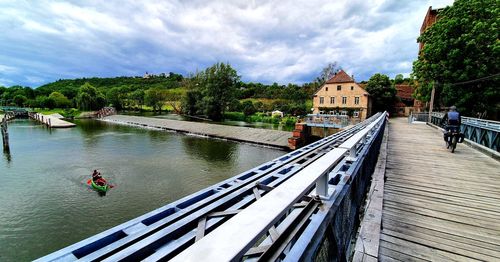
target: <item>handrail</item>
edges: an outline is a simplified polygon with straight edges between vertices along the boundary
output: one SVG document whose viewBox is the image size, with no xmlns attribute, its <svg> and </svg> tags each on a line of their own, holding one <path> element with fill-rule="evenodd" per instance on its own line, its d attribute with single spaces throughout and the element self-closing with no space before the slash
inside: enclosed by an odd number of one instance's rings
<svg viewBox="0 0 500 262">
<path fill-rule="evenodd" d="M 327 153 L 292 177 L 223 224 L 175 257 L 170 261 L 230 261 L 242 257 L 245 253 L 255 242 L 265 232 L 302 197 L 306 194 L 311 187 L 316 183 L 316 194 L 327 198 L 328 175 L 337 164 L 349 154 L 348 158 L 356 157 L 356 150 L 359 144 L 366 142 L 366 138 L 379 128 L 383 124 L 386 117 L 385 113 L 379 116 L 376 120 L 339 146 Z"/>
<path fill-rule="evenodd" d="M 461 117 L 461 126 L 460 131 L 464 134 L 467 141 L 471 142 L 478 145 L 484 146 L 497 152 L 500 152 L 500 122 L 491 120 L 481 119 L 469 117 Z M 422 112 L 424 113 L 419 113 L 413 114 L 409 116 L 409 123 L 416 121 L 420 121 L 429 122 L 433 124 L 438 126 L 442 126 L 441 120 L 443 119 L 445 113 L 439 112 L 434 112 L 430 114 L 430 118 L 428 117 L 429 113 Z"/>
</svg>

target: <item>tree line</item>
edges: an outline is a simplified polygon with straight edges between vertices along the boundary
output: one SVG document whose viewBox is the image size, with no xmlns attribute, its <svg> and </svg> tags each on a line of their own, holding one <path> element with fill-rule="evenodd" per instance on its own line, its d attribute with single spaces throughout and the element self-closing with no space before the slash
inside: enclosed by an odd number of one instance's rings
<svg viewBox="0 0 500 262">
<path fill-rule="evenodd" d="M 37 108 L 77 108 L 83 111 L 97 110 L 105 106 L 113 106 L 119 110 L 144 110 L 144 106 L 153 111 L 161 111 L 168 105 L 170 110 L 187 115 L 203 116 L 218 121 L 230 115 L 240 120 L 241 116 L 228 114 L 226 112 L 241 112 L 245 118 L 260 112 L 269 112 L 275 110 L 279 110 L 289 115 L 296 116 L 304 115 L 310 112 L 312 96 L 325 81 L 332 77 L 339 68 L 336 64 L 329 64 L 314 81 L 300 85 L 295 84 L 281 85 L 274 83 L 270 85 L 250 82 L 246 83 L 242 81 L 236 70 L 226 63 L 217 63 L 201 71 L 185 77 L 174 73 L 155 75 L 148 75 L 146 77 L 87 78 L 68 80 L 59 80 L 34 89 L 27 87 L 15 86 L 8 88 L 0 87 L 0 105 L 13 105 Z M 389 110 L 388 106 L 395 100 L 394 82 L 403 77 L 390 80 L 388 76 L 376 74 L 368 82 L 367 91 L 373 93 L 375 110 Z M 260 115 L 251 119 L 261 119 Z"/>
<path fill-rule="evenodd" d="M 500 119 L 500 43 L 499 39 L 500 25 L 500 9 L 498 0 L 455 0 L 453 5 L 447 7 L 438 13 L 438 21 L 425 31 L 417 40 L 424 44 L 418 58 L 413 64 L 413 78 L 418 83 L 415 95 L 420 100 L 429 101 L 434 86 L 435 92 L 435 106 L 439 108 L 454 105 L 464 114 L 472 116 L 485 115 L 491 119 Z"/>
</svg>

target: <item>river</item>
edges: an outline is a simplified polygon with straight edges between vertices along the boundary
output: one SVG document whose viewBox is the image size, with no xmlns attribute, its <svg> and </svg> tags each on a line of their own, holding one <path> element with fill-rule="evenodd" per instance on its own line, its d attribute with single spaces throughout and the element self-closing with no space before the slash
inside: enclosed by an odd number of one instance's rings
<svg viewBox="0 0 500 262">
<path fill-rule="evenodd" d="M 0 162 L 0 261 L 28 261 L 47 254 L 131 219 L 265 162 L 284 154 L 285 152 L 273 149 L 238 143 L 118 125 L 92 120 L 75 120 L 77 127 L 69 129 L 48 129 L 30 120 L 15 120 L 9 123 L 10 155 L 4 154 Z M 99 169 L 105 178 L 116 186 L 101 197 L 86 184 L 92 169 Z"/>
</svg>

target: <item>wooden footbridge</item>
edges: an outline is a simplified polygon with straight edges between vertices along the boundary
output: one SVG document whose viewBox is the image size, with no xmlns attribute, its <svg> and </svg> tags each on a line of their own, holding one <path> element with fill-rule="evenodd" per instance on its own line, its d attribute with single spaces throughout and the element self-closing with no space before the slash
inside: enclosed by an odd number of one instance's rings
<svg viewBox="0 0 500 262">
<path fill-rule="evenodd" d="M 459 144 L 454 154 L 445 148 L 441 132 L 424 124 L 409 124 L 403 119 L 391 119 L 389 126 L 389 137 L 387 150 L 386 180 L 384 188 L 384 195 L 380 241 L 379 261 L 500 261 L 500 162 L 464 144 Z"/>
<path fill-rule="evenodd" d="M 461 143 L 454 154 L 446 150 L 440 131 L 424 123 L 410 124 L 404 119 L 386 119 L 386 115 L 380 113 L 362 123 L 280 157 L 153 211 L 41 258 L 37 261 L 241 261 L 349 261 L 500 261 L 500 162 Z M 493 145 L 497 145 L 498 133 L 491 135 Z"/>
</svg>

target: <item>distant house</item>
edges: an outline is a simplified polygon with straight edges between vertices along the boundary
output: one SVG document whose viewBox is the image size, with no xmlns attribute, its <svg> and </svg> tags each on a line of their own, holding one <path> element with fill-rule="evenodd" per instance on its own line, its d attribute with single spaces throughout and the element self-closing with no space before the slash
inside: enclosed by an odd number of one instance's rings
<svg viewBox="0 0 500 262">
<path fill-rule="evenodd" d="M 397 91 L 396 96 L 398 100 L 394 106 L 395 112 L 398 116 L 409 116 L 413 112 L 420 112 L 422 107 L 421 102 L 413 98 L 414 89 L 415 88 L 407 84 L 395 84 L 395 88 Z"/>
<path fill-rule="evenodd" d="M 282 111 L 276 110 L 274 112 L 273 110 L 271 114 L 274 118 L 274 116 L 278 116 L 282 118 L 283 118 L 284 114 Z"/>
<path fill-rule="evenodd" d="M 349 76 L 345 71 L 341 70 L 319 88 L 319 90 L 313 95 L 313 113 L 317 114 L 344 115 L 349 115 L 355 118 L 365 119 L 371 115 L 371 102 L 369 93 L 367 91 L 354 81 L 353 77 Z"/>
</svg>

